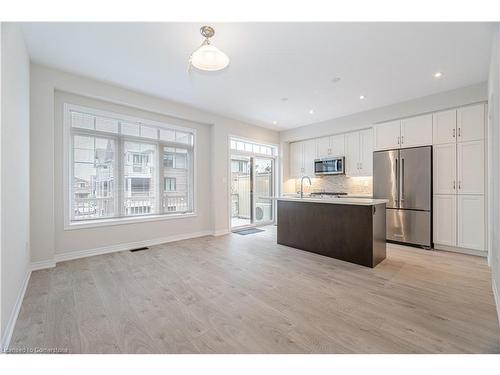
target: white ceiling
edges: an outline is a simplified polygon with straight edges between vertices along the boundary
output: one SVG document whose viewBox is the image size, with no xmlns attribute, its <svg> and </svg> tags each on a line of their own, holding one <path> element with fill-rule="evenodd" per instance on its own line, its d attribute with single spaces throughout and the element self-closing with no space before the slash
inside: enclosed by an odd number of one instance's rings
<svg viewBox="0 0 500 375">
<path fill-rule="evenodd" d="M 231 62 L 226 70 L 213 73 L 187 72 L 187 62 L 191 53 L 203 41 L 199 31 L 200 23 L 23 23 L 23 29 L 32 61 L 184 103 L 233 118 L 271 128 L 288 129 L 402 101 L 487 80 L 491 40 L 493 32 L 492 24 L 484 23 L 230 23 L 212 24 L 217 32 L 212 43 L 229 55 Z M 443 77 L 438 80 L 432 77 L 437 70 L 443 72 Z M 342 78 L 338 83 L 331 82 L 336 76 Z M 359 95 L 366 95 L 366 100 L 360 100 Z"/>
</svg>

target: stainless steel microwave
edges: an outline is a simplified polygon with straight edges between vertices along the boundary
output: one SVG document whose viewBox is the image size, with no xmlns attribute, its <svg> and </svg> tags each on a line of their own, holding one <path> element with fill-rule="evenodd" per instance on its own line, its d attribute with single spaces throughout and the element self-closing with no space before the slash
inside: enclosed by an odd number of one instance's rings
<svg viewBox="0 0 500 375">
<path fill-rule="evenodd" d="M 345 164 L 345 157 L 327 157 L 329 158 L 315 159 L 314 162 L 314 173 L 317 175 L 327 175 L 344 174 L 345 172 L 344 168 Z"/>
</svg>

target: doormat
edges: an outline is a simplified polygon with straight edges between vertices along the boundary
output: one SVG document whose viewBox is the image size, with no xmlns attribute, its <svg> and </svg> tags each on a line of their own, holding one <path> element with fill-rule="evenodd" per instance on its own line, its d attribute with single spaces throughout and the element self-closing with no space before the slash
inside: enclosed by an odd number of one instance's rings
<svg viewBox="0 0 500 375">
<path fill-rule="evenodd" d="M 241 229 L 232 231 L 232 233 L 234 233 L 242 235 L 254 234 L 255 233 L 262 232 L 265 230 L 254 228 L 244 228 L 246 229 Z"/>
</svg>

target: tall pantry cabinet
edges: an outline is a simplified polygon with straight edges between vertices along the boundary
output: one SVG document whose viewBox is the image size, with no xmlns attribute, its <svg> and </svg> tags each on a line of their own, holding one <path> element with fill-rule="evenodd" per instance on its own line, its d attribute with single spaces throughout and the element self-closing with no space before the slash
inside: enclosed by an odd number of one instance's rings
<svg viewBox="0 0 500 375">
<path fill-rule="evenodd" d="M 482 103 L 440 112 L 433 114 L 433 190 L 434 211 L 433 226 L 433 240 L 436 248 L 481 251 L 485 251 L 485 109 L 485 104 Z"/>
</svg>

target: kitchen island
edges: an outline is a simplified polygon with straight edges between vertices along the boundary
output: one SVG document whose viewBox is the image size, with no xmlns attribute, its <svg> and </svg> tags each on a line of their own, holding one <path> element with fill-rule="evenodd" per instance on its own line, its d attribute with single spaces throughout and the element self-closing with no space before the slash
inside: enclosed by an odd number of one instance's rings
<svg viewBox="0 0 500 375">
<path fill-rule="evenodd" d="M 277 203 L 277 243 L 296 248 L 372 268 L 385 259 L 386 255 L 386 217 L 385 206 L 388 201 L 383 199 L 353 198 L 310 198 L 276 197 Z"/>
</svg>

